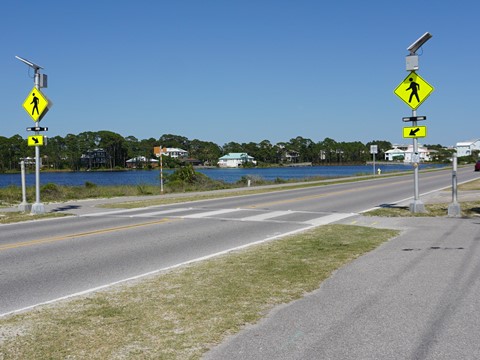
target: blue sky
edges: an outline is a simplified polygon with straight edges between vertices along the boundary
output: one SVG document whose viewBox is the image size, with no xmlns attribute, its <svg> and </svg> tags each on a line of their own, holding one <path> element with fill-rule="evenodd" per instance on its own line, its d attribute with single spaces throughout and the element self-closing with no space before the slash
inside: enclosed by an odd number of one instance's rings
<svg viewBox="0 0 480 360">
<path fill-rule="evenodd" d="M 337 141 L 356 141 L 387 140 L 393 143 L 411 143 L 402 137 L 403 117 L 411 115 L 411 109 L 394 94 L 393 90 L 408 74 L 405 68 L 406 47 L 427 31 L 434 35 L 419 52 L 419 74 L 436 89 L 419 108 L 417 114 L 426 116 L 427 136 L 421 143 L 451 145 L 459 141 L 480 138 L 478 87 L 480 83 L 479 1 L 419 1 L 411 2 L 338 0 L 334 1 L 280 0 L 214 0 L 60 1 L 4 0 L 2 6 L 0 65 L 3 71 L 0 95 L 2 108 L 0 136 L 29 135 L 25 128 L 35 124 L 21 106 L 33 86 L 32 72 L 14 56 L 19 55 L 44 67 L 43 72 L 48 75 L 48 87 L 42 91 L 55 104 L 39 124 L 49 128 L 48 136 L 76 134 L 86 131 L 110 130 L 125 136 L 133 135 L 139 139 L 158 138 L 163 134 L 175 134 L 223 145 L 228 142 L 259 142 L 265 139 L 275 143 L 302 136 L 317 142 L 329 137 Z"/>
</svg>

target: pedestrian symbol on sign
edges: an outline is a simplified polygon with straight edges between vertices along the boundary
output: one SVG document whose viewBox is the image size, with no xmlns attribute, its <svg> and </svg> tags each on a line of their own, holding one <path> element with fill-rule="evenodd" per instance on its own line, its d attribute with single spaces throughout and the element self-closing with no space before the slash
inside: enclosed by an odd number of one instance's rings
<svg viewBox="0 0 480 360">
<path fill-rule="evenodd" d="M 414 97 L 415 95 L 417 102 L 421 102 L 420 101 L 418 94 L 418 91 L 420 87 L 420 85 L 414 81 L 412 77 L 409 78 L 410 84 L 410 85 L 406 90 L 406 91 L 411 90 L 411 93 L 409 99 L 409 103 L 411 103 L 413 95 Z"/>
<path fill-rule="evenodd" d="M 36 95 L 35 97 L 35 93 L 32 93 L 33 99 L 31 103 L 29 104 L 34 104 L 34 105 L 32 109 L 31 115 L 34 115 L 35 109 L 37 113 L 38 116 L 39 114 L 38 106 L 39 100 L 39 99 Z"/>
</svg>

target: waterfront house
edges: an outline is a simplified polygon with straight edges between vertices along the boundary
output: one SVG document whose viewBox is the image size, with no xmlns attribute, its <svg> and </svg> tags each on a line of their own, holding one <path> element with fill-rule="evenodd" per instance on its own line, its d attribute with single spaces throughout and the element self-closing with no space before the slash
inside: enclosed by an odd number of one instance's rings
<svg viewBox="0 0 480 360">
<path fill-rule="evenodd" d="M 82 166 L 88 168 L 86 169 L 97 168 L 106 167 L 109 157 L 107 153 L 103 148 L 97 148 L 92 150 L 88 150 L 86 153 L 81 155 L 80 161 Z"/>
<path fill-rule="evenodd" d="M 182 149 L 176 148 L 162 148 L 162 154 L 169 157 L 177 159 L 183 159 L 188 157 L 188 152 Z M 154 147 L 154 153 L 156 157 L 160 157 L 160 147 Z"/>
<path fill-rule="evenodd" d="M 475 139 L 477 140 L 471 140 L 467 141 L 459 142 L 455 146 L 458 158 L 459 157 L 468 156 L 472 155 L 474 150 L 480 151 L 480 139 Z"/>
<path fill-rule="evenodd" d="M 385 152 L 385 160 L 388 161 L 403 161 L 405 158 L 405 150 L 401 149 L 400 148 L 395 146 L 394 148 L 389 150 Z"/>
<path fill-rule="evenodd" d="M 219 167 L 226 168 L 237 168 L 247 163 L 252 163 L 254 166 L 257 163 L 252 156 L 250 156 L 246 153 L 228 153 L 220 158 L 217 164 Z"/>
<path fill-rule="evenodd" d="M 159 165 L 159 160 L 153 159 L 148 159 L 144 156 L 137 156 L 137 157 L 127 160 L 126 163 L 127 168 L 142 168 L 150 166 L 151 167 L 158 167 Z"/>
<path fill-rule="evenodd" d="M 413 145 L 404 146 L 398 145 L 392 149 L 385 152 L 385 160 L 389 161 L 402 160 L 406 163 L 417 162 L 423 162 L 432 161 L 432 152 L 434 151 L 429 150 L 425 147 L 418 145 L 418 158 L 415 158 L 413 149 Z"/>
</svg>

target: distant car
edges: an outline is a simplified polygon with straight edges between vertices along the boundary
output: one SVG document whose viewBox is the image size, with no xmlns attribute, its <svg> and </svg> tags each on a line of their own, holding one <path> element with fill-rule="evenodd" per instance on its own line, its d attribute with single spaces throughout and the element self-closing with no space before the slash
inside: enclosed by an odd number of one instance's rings
<svg viewBox="0 0 480 360">
<path fill-rule="evenodd" d="M 480 171 L 480 160 L 476 162 L 474 169 L 476 171 Z"/>
</svg>

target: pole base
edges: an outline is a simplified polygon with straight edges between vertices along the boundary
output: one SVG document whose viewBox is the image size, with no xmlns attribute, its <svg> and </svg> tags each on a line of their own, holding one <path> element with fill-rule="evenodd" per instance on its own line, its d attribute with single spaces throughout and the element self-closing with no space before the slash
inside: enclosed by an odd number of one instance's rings
<svg viewBox="0 0 480 360">
<path fill-rule="evenodd" d="M 461 217 L 461 208 L 459 203 L 455 202 L 452 203 L 448 205 L 448 217 Z"/>
<path fill-rule="evenodd" d="M 44 214 L 45 212 L 45 208 L 43 204 L 44 203 L 34 203 L 31 208 L 31 214 Z"/>
<path fill-rule="evenodd" d="M 426 213 L 425 207 L 422 201 L 418 200 L 414 200 L 411 204 L 410 202 L 410 212 L 415 213 Z"/>
<path fill-rule="evenodd" d="M 23 202 L 18 205 L 18 210 L 21 212 L 30 212 L 32 207 L 32 205 L 28 203 L 24 202 Z"/>
</svg>

